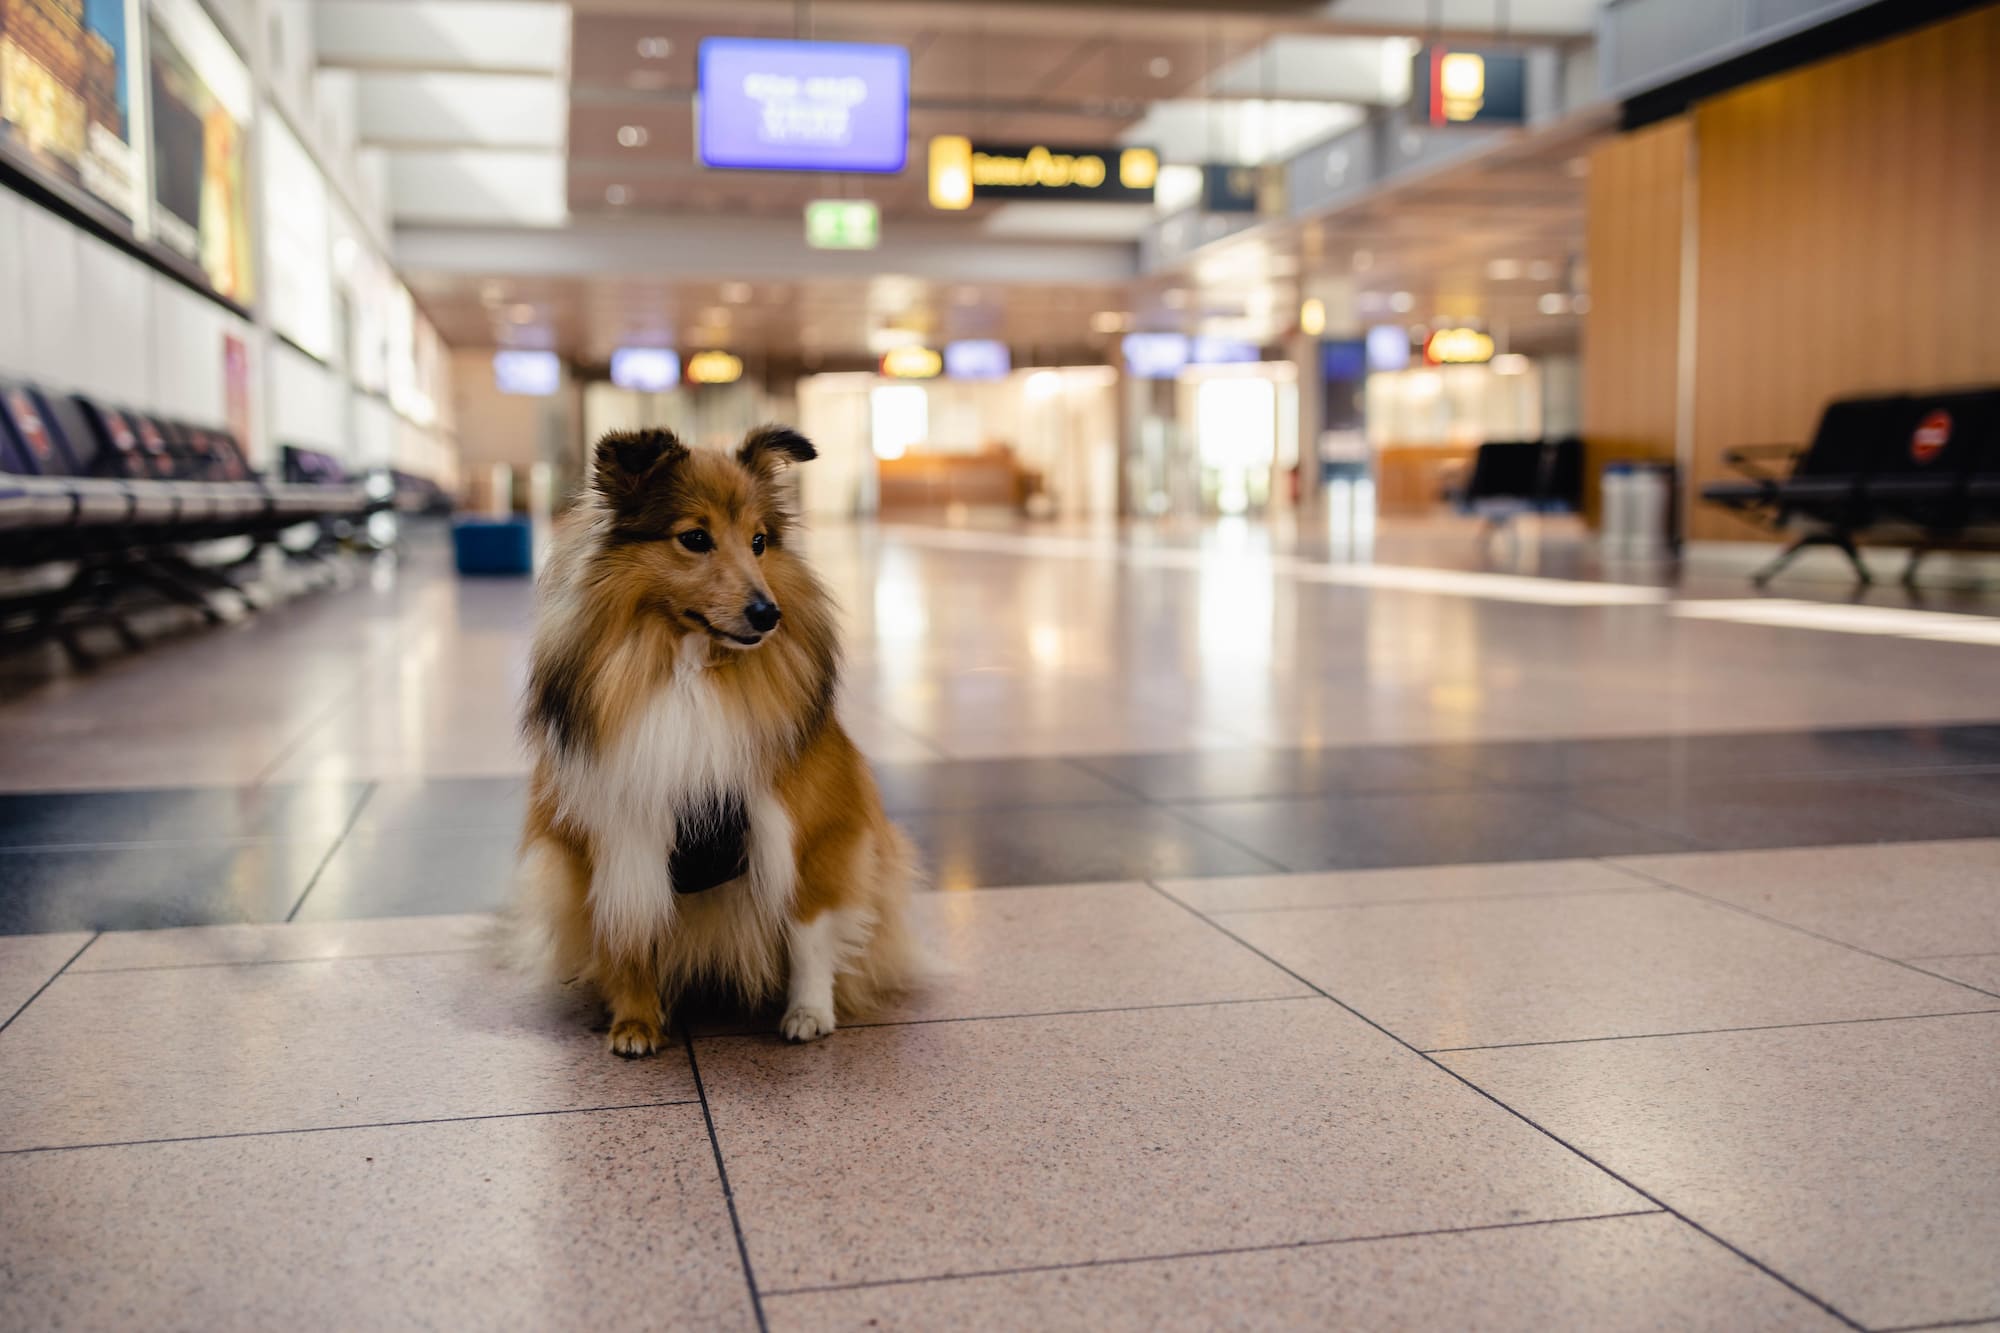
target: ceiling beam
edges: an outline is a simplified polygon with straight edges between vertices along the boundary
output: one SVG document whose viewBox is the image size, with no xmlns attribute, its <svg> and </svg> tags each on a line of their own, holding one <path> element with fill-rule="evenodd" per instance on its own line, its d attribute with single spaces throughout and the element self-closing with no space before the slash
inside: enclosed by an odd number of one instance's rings
<svg viewBox="0 0 2000 1333">
<path fill-rule="evenodd" d="M 884 250 L 847 252 L 807 249 L 800 219 L 700 216 L 658 221 L 574 218 L 561 229 L 397 225 L 394 244 L 397 267 L 415 272 L 507 276 L 610 276 L 706 280 L 721 272 L 749 282 L 820 277 L 870 279 L 889 271 L 899 276 L 955 283 L 1116 283 L 1131 280 L 1137 273 L 1137 249 L 1129 243 L 1000 241 L 960 225 L 923 222 L 893 223 L 886 228 Z"/>
</svg>

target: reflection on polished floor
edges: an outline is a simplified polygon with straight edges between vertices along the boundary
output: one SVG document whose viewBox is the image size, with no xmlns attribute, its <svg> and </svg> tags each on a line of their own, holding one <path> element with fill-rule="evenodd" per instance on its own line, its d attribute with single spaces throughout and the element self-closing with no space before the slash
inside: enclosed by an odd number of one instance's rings
<svg viewBox="0 0 2000 1333">
<path fill-rule="evenodd" d="M 847 720 L 934 874 L 916 915 L 945 972 L 878 1022 L 796 1049 L 753 1024 L 698 1020 L 665 1057 L 629 1065 L 606 1056 L 587 1007 L 528 991 L 486 960 L 481 924 L 504 901 L 523 776 L 513 728 L 531 599 L 525 584 L 453 580 L 433 544 L 361 570 L 354 586 L 79 677 L 0 681 L 0 1327 L 204 1326 L 1920 1328 L 2000 1322 L 2000 749 L 2000 605 L 1744 601 L 1740 579 L 1684 582 L 1555 555 L 1531 578 L 1384 535 L 1367 563 L 1327 536 L 1238 524 L 1183 531 L 822 530 L 811 549 L 848 616 Z"/>
</svg>

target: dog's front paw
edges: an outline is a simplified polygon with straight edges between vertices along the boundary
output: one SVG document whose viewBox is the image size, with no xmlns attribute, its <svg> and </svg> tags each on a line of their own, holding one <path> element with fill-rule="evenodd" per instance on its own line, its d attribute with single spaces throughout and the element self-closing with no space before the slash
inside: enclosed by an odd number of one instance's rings
<svg viewBox="0 0 2000 1333">
<path fill-rule="evenodd" d="M 835 1029 L 835 1017 L 831 1008 L 818 1008 L 802 1005 L 797 1005 L 787 1010 L 781 1021 L 780 1031 L 787 1040 L 798 1042 L 807 1042 L 832 1033 Z"/>
<path fill-rule="evenodd" d="M 664 1043 L 663 1024 L 651 1018 L 622 1018 L 614 1021 L 610 1029 L 608 1044 L 612 1053 L 630 1059 L 647 1056 L 658 1050 Z"/>
</svg>

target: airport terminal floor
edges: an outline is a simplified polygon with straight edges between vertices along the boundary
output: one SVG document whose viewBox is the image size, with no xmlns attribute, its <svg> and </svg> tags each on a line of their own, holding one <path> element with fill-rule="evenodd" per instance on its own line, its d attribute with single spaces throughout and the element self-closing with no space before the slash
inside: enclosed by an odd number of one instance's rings
<svg viewBox="0 0 2000 1333">
<path fill-rule="evenodd" d="M 883 1015 L 805 1047 L 779 1042 L 770 1017 L 684 1012 L 666 1052 L 614 1060 L 588 1003 L 539 991 L 492 959 L 487 924 L 507 900 L 527 764 L 515 734 L 533 597 L 527 581 L 459 579 L 435 533 L 352 567 L 347 585 L 75 675 L 14 665 L 0 719 L 0 1327 L 30 1329 L 172 1322 L 186 1327 L 1898 1329 L 2000 1326 L 2000 891 L 2000 604 L 1970 596 L 1938 607 L 1801 580 L 1785 596 L 1747 599 L 1741 577 L 1605 568 L 1552 542 L 1540 576 L 1486 566 L 1463 535 L 1382 532 L 1369 559 L 1323 533 L 1237 520 L 1182 527 L 821 526 L 806 547 L 842 606 L 848 665 L 840 711 L 930 870 L 914 916 L 937 973 Z"/>
</svg>

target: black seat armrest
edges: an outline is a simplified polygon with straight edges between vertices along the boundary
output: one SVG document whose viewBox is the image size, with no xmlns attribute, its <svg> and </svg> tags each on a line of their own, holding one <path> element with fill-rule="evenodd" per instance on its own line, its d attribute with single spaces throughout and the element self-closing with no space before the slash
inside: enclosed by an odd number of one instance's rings
<svg viewBox="0 0 2000 1333">
<path fill-rule="evenodd" d="M 1789 478 L 1791 468 L 1806 451 L 1806 446 L 1795 444 L 1763 444 L 1730 447 L 1723 453 L 1723 462 L 1748 480 L 1774 485 Z M 1781 475 L 1770 470 L 1771 463 L 1781 461 L 1787 465 L 1787 473 Z"/>
</svg>

